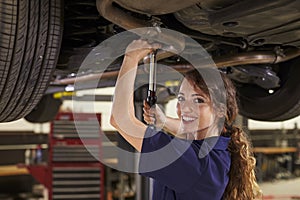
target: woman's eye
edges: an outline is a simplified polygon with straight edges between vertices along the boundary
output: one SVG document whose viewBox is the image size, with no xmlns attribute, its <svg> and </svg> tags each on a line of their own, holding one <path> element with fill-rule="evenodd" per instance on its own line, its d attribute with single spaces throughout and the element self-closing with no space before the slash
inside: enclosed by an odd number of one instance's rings
<svg viewBox="0 0 300 200">
<path fill-rule="evenodd" d="M 185 100 L 183 96 L 178 96 L 177 98 L 178 102 L 181 102 Z"/>
<path fill-rule="evenodd" d="M 203 99 L 199 98 L 195 98 L 194 101 L 194 103 L 204 103 L 205 101 Z"/>
</svg>

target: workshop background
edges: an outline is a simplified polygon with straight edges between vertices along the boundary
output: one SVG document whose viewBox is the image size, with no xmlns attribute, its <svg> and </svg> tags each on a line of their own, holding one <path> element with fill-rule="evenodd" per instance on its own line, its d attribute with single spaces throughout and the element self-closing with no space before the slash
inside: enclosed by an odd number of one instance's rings
<svg viewBox="0 0 300 200">
<path fill-rule="evenodd" d="M 116 145 L 128 150 L 132 150 L 109 124 L 109 120 L 113 88 L 79 91 L 71 94 L 77 96 L 76 101 L 68 98 L 64 101 L 56 118 L 51 123 L 32 124 L 23 119 L 13 122 L 0 124 L 0 200 L 17 200 L 80 199 L 121 200 L 138 199 L 141 195 L 148 195 L 145 199 L 150 198 L 150 181 L 143 178 L 136 174 L 121 172 L 111 167 L 125 161 L 115 153 L 102 156 L 100 152 L 108 152 Z M 239 116 L 235 123 L 241 126 L 246 130 L 252 140 L 257 161 L 257 178 L 264 194 L 264 199 L 300 199 L 300 117 L 281 122 L 261 122 L 247 119 Z M 172 100 L 164 107 L 167 115 L 174 116 L 176 100 Z M 86 134 L 78 135 L 74 120 L 73 113 L 75 113 L 80 122 L 79 129 Z M 83 97 L 91 94 L 104 97 L 95 102 Z M 104 165 L 98 161 L 100 154 L 111 166 Z M 102 127 L 100 127 L 88 119 L 96 117 Z M 101 134 L 105 134 L 111 142 L 103 142 Z"/>
</svg>

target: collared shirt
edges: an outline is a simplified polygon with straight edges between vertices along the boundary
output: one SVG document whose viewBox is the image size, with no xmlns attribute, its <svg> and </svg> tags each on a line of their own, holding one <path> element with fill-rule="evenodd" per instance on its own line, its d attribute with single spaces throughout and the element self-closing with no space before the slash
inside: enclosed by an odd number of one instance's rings
<svg viewBox="0 0 300 200">
<path fill-rule="evenodd" d="M 228 175 L 231 161 L 230 154 L 227 149 L 230 138 L 221 136 L 219 137 L 210 137 L 203 140 L 185 140 L 173 137 L 162 132 L 158 132 L 153 129 L 148 127 L 144 137 L 140 159 L 139 168 L 140 174 L 154 179 L 153 192 L 153 200 L 221 200 L 229 179 Z"/>
</svg>

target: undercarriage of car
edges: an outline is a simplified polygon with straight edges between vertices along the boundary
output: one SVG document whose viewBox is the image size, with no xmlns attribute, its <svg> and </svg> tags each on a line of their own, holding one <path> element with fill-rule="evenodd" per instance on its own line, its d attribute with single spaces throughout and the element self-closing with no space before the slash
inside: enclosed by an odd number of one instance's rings
<svg viewBox="0 0 300 200">
<path fill-rule="evenodd" d="M 238 92 L 240 112 L 243 116 L 256 120 L 273 121 L 287 120 L 300 114 L 300 81 L 298 77 L 300 73 L 300 17 L 300 2 L 296 0 L 258 1 L 242 0 L 215 0 L 203 1 L 156 0 L 152 1 L 138 0 L 65 0 L 63 5 L 54 0 L 51 3 L 56 3 L 56 7 L 61 6 L 61 27 L 63 27 L 60 51 L 49 85 L 46 90 L 46 94 L 63 91 L 66 87 L 74 84 L 75 80 L 87 82 L 105 74 L 105 77 L 98 87 L 114 86 L 122 58 L 118 58 L 105 70 L 92 67 L 83 71 L 77 72 L 86 57 L 95 47 L 108 38 L 121 32 L 144 27 L 153 27 L 169 29 L 179 32 L 197 41 L 211 56 L 219 70 L 227 74 L 234 82 Z M 187 63 L 179 59 L 177 55 L 165 54 L 158 62 L 165 63 L 179 71 L 186 67 Z M 182 39 L 170 38 L 176 44 L 184 46 Z M 2 122 L 13 119 L 3 117 Z M 28 7 L 34 3 L 28 1 Z M 29 114 L 24 112 L 23 116 Z M 61 42 L 57 37 L 56 41 Z"/>
</svg>

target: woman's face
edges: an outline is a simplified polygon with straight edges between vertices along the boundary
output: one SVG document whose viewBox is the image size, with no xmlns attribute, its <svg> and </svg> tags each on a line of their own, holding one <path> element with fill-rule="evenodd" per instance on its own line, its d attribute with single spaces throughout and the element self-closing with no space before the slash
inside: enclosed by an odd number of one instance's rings
<svg viewBox="0 0 300 200">
<path fill-rule="evenodd" d="M 208 129 L 212 125 L 214 121 L 214 115 L 212 105 L 209 96 L 204 93 L 201 89 L 190 84 L 189 80 L 184 79 L 181 85 L 180 90 L 178 96 L 177 109 L 177 113 L 181 121 L 181 125 L 180 129 L 182 134 L 190 133 L 194 134 Z"/>
</svg>

